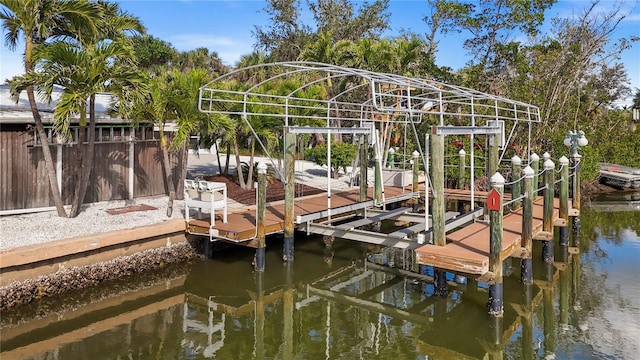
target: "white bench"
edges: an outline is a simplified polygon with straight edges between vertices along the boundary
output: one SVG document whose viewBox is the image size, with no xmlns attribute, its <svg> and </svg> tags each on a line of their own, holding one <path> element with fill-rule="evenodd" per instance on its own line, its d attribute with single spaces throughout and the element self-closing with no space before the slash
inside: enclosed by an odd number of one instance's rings
<svg viewBox="0 0 640 360">
<path fill-rule="evenodd" d="M 223 209 L 223 223 L 227 223 L 227 188 L 225 183 L 221 182 L 198 181 L 190 180 L 184 180 L 185 221 L 189 222 L 190 214 L 189 208 L 198 208 L 198 217 L 201 218 L 203 209 L 211 214 L 211 229 L 215 224 L 215 210 Z"/>
</svg>

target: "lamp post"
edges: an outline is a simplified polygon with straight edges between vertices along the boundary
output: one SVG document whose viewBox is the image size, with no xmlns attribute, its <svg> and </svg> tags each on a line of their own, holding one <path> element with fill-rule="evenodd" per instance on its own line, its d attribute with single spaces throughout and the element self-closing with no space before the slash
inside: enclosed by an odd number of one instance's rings
<svg viewBox="0 0 640 360">
<path fill-rule="evenodd" d="M 580 199 L 581 195 L 580 182 L 580 168 L 581 156 L 578 152 L 578 147 L 583 147 L 588 145 L 588 141 L 583 131 L 569 131 L 565 137 L 564 141 L 564 145 L 572 149 L 572 154 L 571 154 L 573 182 L 572 187 L 572 208 L 576 209 L 580 209 Z M 573 226 L 574 232 L 578 231 L 580 227 L 580 219 L 576 215 L 573 219 Z M 578 239 L 578 237 L 574 235 L 574 239 Z M 579 244 L 574 243 L 574 247 Z M 575 243 L 578 240 L 574 240 Z"/>
</svg>

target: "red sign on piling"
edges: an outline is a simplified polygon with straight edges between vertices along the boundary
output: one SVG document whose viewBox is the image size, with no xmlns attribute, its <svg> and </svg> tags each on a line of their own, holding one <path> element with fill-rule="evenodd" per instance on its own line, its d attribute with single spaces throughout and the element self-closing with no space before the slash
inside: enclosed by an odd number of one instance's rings
<svg viewBox="0 0 640 360">
<path fill-rule="evenodd" d="M 499 211 L 502 205 L 501 202 L 501 197 L 499 192 L 494 188 L 489 193 L 487 197 L 487 209 L 493 211 Z"/>
</svg>

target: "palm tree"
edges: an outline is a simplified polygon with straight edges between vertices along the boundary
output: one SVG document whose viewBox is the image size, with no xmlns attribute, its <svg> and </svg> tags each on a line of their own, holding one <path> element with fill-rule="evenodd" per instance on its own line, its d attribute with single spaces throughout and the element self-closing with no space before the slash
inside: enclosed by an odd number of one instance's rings
<svg viewBox="0 0 640 360">
<path fill-rule="evenodd" d="M 35 68 L 32 56 L 34 48 L 43 43 L 55 34 L 56 30 L 71 22 L 81 23 L 90 28 L 95 27 L 96 13 L 94 5 L 82 0 L 0 0 L 0 4 L 3 8 L 0 17 L 5 33 L 5 41 L 9 48 L 14 50 L 22 36 L 25 43 L 24 56 L 25 74 L 31 74 Z M 26 86 L 26 91 L 36 127 L 37 134 L 41 144 L 52 195 L 59 216 L 63 217 L 67 216 L 56 179 L 56 173 L 50 150 L 48 146 L 48 138 L 37 107 L 33 86 Z"/>
<path fill-rule="evenodd" d="M 188 153 L 186 147 L 190 139 L 191 134 L 198 133 L 205 137 L 221 133 L 229 134 L 233 133 L 235 124 L 226 116 L 216 116 L 204 113 L 199 111 L 197 102 L 199 94 L 199 89 L 210 80 L 209 69 L 197 68 L 187 71 L 172 70 L 174 96 L 173 103 L 176 113 L 177 130 L 173 138 L 169 148 L 174 151 L 180 151 L 182 155 L 182 171 L 180 175 L 176 192 L 179 197 L 182 193 L 187 170 Z M 163 156 L 165 163 L 165 169 L 168 165 L 168 156 Z M 170 198 L 170 204 L 169 208 L 172 208 L 172 199 Z"/>
<path fill-rule="evenodd" d="M 125 66 L 113 59 L 129 58 L 133 56 L 130 50 L 117 41 L 101 43 L 91 48 L 85 48 L 80 45 L 66 42 L 57 42 L 40 48 L 35 54 L 40 60 L 41 69 L 15 78 L 11 81 L 12 92 L 18 92 L 29 86 L 34 86 L 40 89 L 50 102 L 54 86 L 63 87 L 63 94 L 54 111 L 56 133 L 63 139 L 69 136 L 72 117 L 77 114 L 79 118 L 78 152 L 76 156 L 75 176 L 76 184 L 69 217 L 74 217 L 78 214 L 87 189 L 92 167 L 95 132 L 95 113 L 93 100 L 96 93 L 107 92 L 122 93 L 121 87 L 136 86 L 142 79 L 131 66 Z M 90 113 L 88 146 L 84 147 L 87 121 L 87 106 L 89 102 Z"/>
<path fill-rule="evenodd" d="M 84 199 L 93 167 L 95 132 L 95 93 L 110 90 L 116 93 L 122 93 L 122 87 L 130 87 L 141 80 L 141 76 L 137 72 L 128 70 L 136 62 L 131 39 L 125 35 L 137 35 L 142 34 L 146 31 L 139 19 L 121 10 L 117 4 L 100 1 L 96 3 L 102 17 L 95 29 L 84 26 L 77 27 L 78 23 L 73 23 L 68 27 L 72 30 L 68 36 L 76 39 L 78 44 L 89 54 L 96 55 L 89 67 L 95 72 L 89 73 L 92 77 L 84 79 L 78 78 L 88 91 L 91 87 L 93 91 L 89 95 L 89 121 L 90 127 L 88 143 L 86 149 L 83 149 L 86 124 L 81 121 L 79 125 L 79 153 L 76 154 L 78 166 L 76 175 L 77 183 L 69 217 L 76 217 Z"/>
</svg>

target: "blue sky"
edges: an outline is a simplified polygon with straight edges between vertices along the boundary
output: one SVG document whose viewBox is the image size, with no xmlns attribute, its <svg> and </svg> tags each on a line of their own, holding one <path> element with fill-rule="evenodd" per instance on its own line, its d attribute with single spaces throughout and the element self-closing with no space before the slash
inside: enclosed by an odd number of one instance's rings
<svg viewBox="0 0 640 360">
<path fill-rule="evenodd" d="M 140 18 L 150 34 L 169 42 L 179 50 L 189 50 L 204 46 L 218 53 L 224 62 L 229 65 L 234 65 L 241 55 L 251 53 L 255 40 L 252 35 L 255 25 L 266 26 L 269 18 L 262 10 L 266 2 L 254 0 L 118 0 L 123 9 Z M 427 30 L 426 25 L 422 20 L 428 13 L 426 1 L 400 0 L 392 0 L 389 11 L 391 15 L 390 21 L 391 29 L 385 35 L 395 35 L 403 28 L 423 35 Z M 467 33 L 440 36 L 436 63 L 456 69 L 462 68 L 470 58 L 461 46 Z M 9 52 L 3 41 L 1 50 L 0 67 L 0 82 L 23 72 L 23 66 L 21 62 L 22 44 L 13 52 Z M 631 14 L 620 26 L 614 38 L 634 34 L 640 37 L 640 1 L 627 1 L 624 6 Z M 633 48 L 622 53 L 622 59 L 627 69 L 632 88 L 640 88 L 640 44 L 636 43 Z M 561 0 L 545 13 L 547 20 L 553 17 L 571 17 L 574 13 L 579 12 L 589 5 L 589 0 Z M 600 5 L 605 9 L 614 5 L 617 0 L 602 0 Z M 303 21 L 311 21 L 310 14 L 303 14 Z"/>
</svg>

